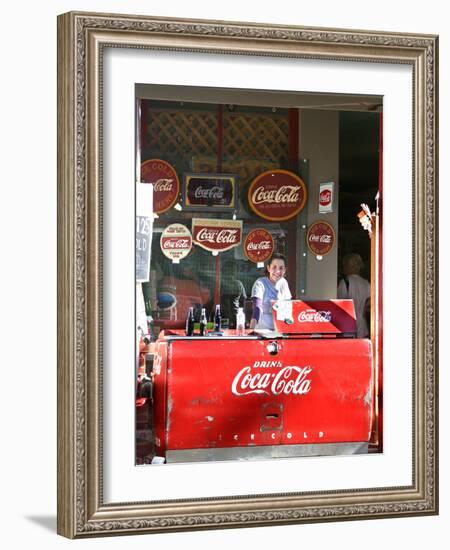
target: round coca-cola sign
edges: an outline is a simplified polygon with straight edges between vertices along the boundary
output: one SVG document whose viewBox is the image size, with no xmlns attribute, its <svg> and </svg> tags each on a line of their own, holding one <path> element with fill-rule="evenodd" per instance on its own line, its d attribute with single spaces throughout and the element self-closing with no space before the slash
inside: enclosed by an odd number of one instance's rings
<svg viewBox="0 0 450 550">
<path fill-rule="evenodd" d="M 181 224 L 176 223 L 170 225 L 164 229 L 160 239 L 160 246 L 164 255 L 169 258 L 175 263 L 179 263 L 179 261 L 187 256 L 191 250 L 192 246 L 192 237 L 188 228 Z"/>
<path fill-rule="evenodd" d="M 319 202 L 320 206 L 325 207 L 330 205 L 331 203 L 331 199 L 332 195 L 330 190 L 326 189 L 321 192 L 319 196 Z"/>
<path fill-rule="evenodd" d="M 312 253 L 317 256 L 323 256 L 329 253 L 333 249 L 335 242 L 335 232 L 332 226 L 327 222 L 321 220 L 312 224 L 309 228 L 307 234 L 307 245 Z"/>
<path fill-rule="evenodd" d="M 290 219 L 298 214 L 303 208 L 306 202 L 307 196 L 307 189 L 302 179 L 294 173 L 284 170 L 269 170 L 256 177 L 251 184 L 248 191 L 248 201 L 251 208 L 258 216 L 271 221 L 281 221 Z"/>
<path fill-rule="evenodd" d="M 180 189 L 180 183 L 176 171 L 170 164 L 163 160 L 157 159 L 151 159 L 142 163 L 141 168 L 141 182 L 153 184 L 154 193 L 153 198 L 153 212 L 159 214 L 168 210 L 176 203 Z"/>
<path fill-rule="evenodd" d="M 249 260 L 255 263 L 263 262 L 271 257 L 274 249 L 274 242 L 271 234 L 266 229 L 258 228 L 249 232 L 244 241 L 244 252 Z"/>
</svg>

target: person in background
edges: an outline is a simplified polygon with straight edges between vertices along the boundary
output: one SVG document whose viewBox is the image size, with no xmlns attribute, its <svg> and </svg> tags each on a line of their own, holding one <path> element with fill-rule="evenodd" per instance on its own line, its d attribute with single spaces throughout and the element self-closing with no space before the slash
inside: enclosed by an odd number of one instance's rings
<svg viewBox="0 0 450 550">
<path fill-rule="evenodd" d="M 353 299 L 356 314 L 357 334 L 357 338 L 366 338 L 369 334 L 369 329 L 365 314 L 370 302 L 370 283 L 359 275 L 364 266 L 363 260 L 359 254 L 355 253 L 350 253 L 343 257 L 342 262 L 342 269 L 343 277 L 339 283 L 337 291 L 337 297 L 341 299 Z"/>
<path fill-rule="evenodd" d="M 242 282 L 237 277 L 237 270 L 236 261 L 229 261 L 224 264 L 221 285 L 221 306 L 222 318 L 225 318 L 229 320 L 229 327 L 234 328 L 236 323 L 236 317 L 239 307 L 244 308 L 247 296 L 245 288 Z"/>
<path fill-rule="evenodd" d="M 265 265 L 265 276 L 258 278 L 253 285 L 251 296 L 253 304 L 252 318 L 250 322 L 250 328 L 274 330 L 274 327 L 272 307 L 271 300 L 290 300 L 292 297 L 287 281 L 284 277 L 286 270 L 286 261 L 284 255 L 275 252 Z"/>
</svg>

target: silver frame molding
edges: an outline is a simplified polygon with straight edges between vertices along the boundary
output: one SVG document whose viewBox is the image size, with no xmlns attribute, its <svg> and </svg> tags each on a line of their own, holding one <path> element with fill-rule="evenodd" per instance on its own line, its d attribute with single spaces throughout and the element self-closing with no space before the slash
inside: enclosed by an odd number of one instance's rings
<svg viewBox="0 0 450 550">
<path fill-rule="evenodd" d="M 349 520 L 438 514 L 438 382 L 437 309 L 438 223 L 437 184 L 438 40 L 436 36 L 209 21 L 71 12 L 58 17 L 58 533 L 71 538 L 93 536 L 272 525 L 309 522 Z M 409 64 L 413 69 L 413 118 L 414 124 L 413 179 L 413 362 L 413 484 L 408 487 L 317 492 L 169 501 L 104 504 L 102 496 L 102 338 L 102 203 L 101 109 L 102 51 L 103 46 L 214 53 Z"/>
</svg>

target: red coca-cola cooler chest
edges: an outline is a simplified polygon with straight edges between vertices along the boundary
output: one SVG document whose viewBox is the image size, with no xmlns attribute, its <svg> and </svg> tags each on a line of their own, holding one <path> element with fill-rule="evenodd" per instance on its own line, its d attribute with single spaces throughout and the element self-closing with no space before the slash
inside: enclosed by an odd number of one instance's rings
<svg viewBox="0 0 450 550">
<path fill-rule="evenodd" d="M 297 301 L 273 303 L 275 331 L 246 332 L 246 336 L 237 336 L 234 331 L 225 331 L 223 336 L 187 337 L 180 331 L 162 333 L 155 346 L 154 377 L 154 430 L 156 453 L 170 462 L 362 453 L 368 450 L 372 424 L 373 378 L 371 340 L 355 338 L 355 314 L 352 300 L 324 300 L 315 302 Z"/>
</svg>

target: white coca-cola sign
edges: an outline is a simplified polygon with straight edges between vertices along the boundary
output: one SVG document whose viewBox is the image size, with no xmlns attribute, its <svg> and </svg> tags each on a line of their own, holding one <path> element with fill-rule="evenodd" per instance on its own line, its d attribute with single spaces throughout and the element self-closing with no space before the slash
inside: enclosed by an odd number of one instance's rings
<svg viewBox="0 0 450 550">
<path fill-rule="evenodd" d="M 249 205 L 254 212 L 265 219 L 273 221 L 280 221 L 289 219 L 297 215 L 303 208 L 306 202 L 307 194 L 306 186 L 301 178 L 297 175 L 286 170 L 269 170 L 256 177 L 251 184 L 248 191 L 248 199 Z"/>
<path fill-rule="evenodd" d="M 333 211 L 333 201 L 334 185 L 333 181 L 328 183 L 321 183 L 319 187 L 319 213 L 328 213 Z"/>
<path fill-rule="evenodd" d="M 165 228 L 160 239 L 160 246 L 164 255 L 169 258 L 175 263 L 179 263 L 179 261 L 188 255 L 192 247 L 192 237 L 188 228 L 181 224 L 172 224 Z"/>
<path fill-rule="evenodd" d="M 239 220 L 227 220 L 198 218 L 192 219 L 192 232 L 194 242 L 201 247 L 214 252 L 224 251 L 239 245 L 242 237 L 242 222 Z"/>
<path fill-rule="evenodd" d="M 331 311 L 318 311 L 311 309 L 307 310 L 302 310 L 298 316 L 298 321 L 301 323 L 314 323 L 312 322 L 319 323 L 324 323 L 331 322 L 332 318 Z"/>
<path fill-rule="evenodd" d="M 244 396 L 252 394 L 281 395 L 291 395 L 300 396 L 309 393 L 311 389 L 311 379 L 309 376 L 313 369 L 309 366 L 285 365 L 280 361 L 255 361 L 252 366 L 244 366 L 235 376 L 231 385 L 231 392 L 237 396 Z"/>
</svg>

